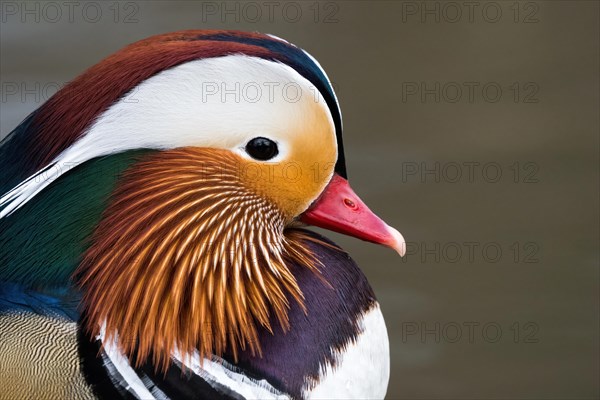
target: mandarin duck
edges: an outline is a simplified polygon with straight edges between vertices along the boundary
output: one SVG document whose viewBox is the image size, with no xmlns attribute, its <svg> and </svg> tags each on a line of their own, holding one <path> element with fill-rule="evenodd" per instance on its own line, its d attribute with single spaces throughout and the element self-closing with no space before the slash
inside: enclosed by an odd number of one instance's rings
<svg viewBox="0 0 600 400">
<path fill-rule="evenodd" d="M 305 228 L 309 224 L 391 247 L 402 255 L 406 249 L 402 235 L 373 214 L 348 185 L 343 148 L 341 113 L 331 83 L 318 62 L 305 51 L 276 36 L 232 31 L 193 30 L 160 35 L 131 44 L 85 71 L 32 113 L 0 143 L 0 398 L 271 399 L 354 398 L 384 398 L 389 378 L 389 346 L 385 324 L 375 295 L 363 273 L 345 251 L 326 238 Z"/>
</svg>

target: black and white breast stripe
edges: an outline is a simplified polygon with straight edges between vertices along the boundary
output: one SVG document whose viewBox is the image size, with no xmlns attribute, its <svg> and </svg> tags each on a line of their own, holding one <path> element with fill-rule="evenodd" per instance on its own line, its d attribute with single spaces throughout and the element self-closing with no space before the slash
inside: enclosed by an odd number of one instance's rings
<svg viewBox="0 0 600 400">
<path fill-rule="evenodd" d="M 203 360 L 202 367 L 197 353 L 184 363 L 179 354 L 174 354 L 171 365 L 165 373 L 157 372 L 153 365 L 147 363 L 138 368 L 133 367 L 124 355 L 120 353 L 116 343 L 103 343 L 101 336 L 90 342 L 80 332 L 79 339 L 79 351 L 86 378 L 98 396 L 102 398 L 153 399 L 159 400 L 178 399 L 205 399 L 228 400 L 263 399 L 289 399 L 289 396 L 277 390 L 264 380 L 260 381 L 244 375 L 240 369 L 217 357 Z"/>
</svg>

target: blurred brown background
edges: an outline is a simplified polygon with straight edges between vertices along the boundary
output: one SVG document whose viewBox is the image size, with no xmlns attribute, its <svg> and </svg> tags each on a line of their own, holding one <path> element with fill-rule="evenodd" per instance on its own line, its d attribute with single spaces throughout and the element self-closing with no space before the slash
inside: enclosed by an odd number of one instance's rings
<svg viewBox="0 0 600 400">
<path fill-rule="evenodd" d="M 351 253 L 368 276 L 380 299 L 390 335 L 392 359 L 389 399 L 590 399 L 599 397 L 599 179 L 599 3 L 595 1 L 472 2 L 334 1 L 260 2 L 96 2 L 56 3 L 3 1 L 0 46 L 2 95 L 0 125 L 2 138 L 69 79 L 126 44 L 156 33 L 185 29 L 212 28 L 249 30 L 276 34 L 308 50 L 321 62 L 335 85 L 344 117 L 346 152 L 351 183 L 369 206 L 402 232 L 409 242 L 409 253 L 403 261 L 391 251 L 339 235 L 326 233 Z"/>
</svg>

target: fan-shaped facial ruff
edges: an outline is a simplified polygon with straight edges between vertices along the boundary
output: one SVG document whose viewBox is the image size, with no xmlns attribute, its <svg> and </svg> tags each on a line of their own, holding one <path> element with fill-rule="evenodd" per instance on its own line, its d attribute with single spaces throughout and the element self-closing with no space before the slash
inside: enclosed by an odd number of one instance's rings
<svg viewBox="0 0 600 400">
<path fill-rule="evenodd" d="M 87 329 L 96 336 L 104 322 L 107 338 L 118 336 L 121 350 L 139 365 L 152 354 L 154 366 L 167 368 L 171 352 L 177 349 L 185 354 L 197 349 L 202 357 L 229 351 L 236 355 L 236 350 L 249 348 L 254 354 L 260 354 L 260 345 L 257 341 L 257 324 L 273 330 L 268 317 L 273 312 L 284 331 L 288 329 L 288 298 L 303 304 L 303 295 L 285 263 L 292 259 L 318 272 L 315 259 L 301 243 L 306 237 L 298 230 L 284 230 L 295 214 L 261 191 L 266 186 L 249 174 L 248 160 L 226 150 L 195 148 L 182 148 L 152 154 L 126 171 L 107 208 L 78 270 L 79 283 L 83 289 Z"/>
</svg>

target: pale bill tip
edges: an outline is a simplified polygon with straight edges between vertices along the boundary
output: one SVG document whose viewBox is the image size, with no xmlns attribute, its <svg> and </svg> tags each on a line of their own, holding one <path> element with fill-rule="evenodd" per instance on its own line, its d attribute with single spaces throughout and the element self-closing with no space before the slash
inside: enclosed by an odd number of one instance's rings
<svg viewBox="0 0 600 400">
<path fill-rule="evenodd" d="M 399 231 L 392 227 L 388 226 L 388 229 L 392 239 L 388 245 L 393 249 L 397 251 L 398 254 L 402 257 L 406 254 L 406 243 L 404 238 Z"/>
</svg>

